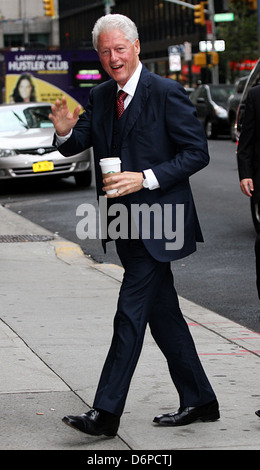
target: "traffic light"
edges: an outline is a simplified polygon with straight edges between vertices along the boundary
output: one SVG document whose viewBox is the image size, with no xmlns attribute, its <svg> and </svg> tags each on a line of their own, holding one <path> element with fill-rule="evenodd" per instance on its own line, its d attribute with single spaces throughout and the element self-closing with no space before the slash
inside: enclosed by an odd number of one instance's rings
<svg viewBox="0 0 260 470">
<path fill-rule="evenodd" d="M 45 15 L 48 16 L 54 17 L 55 15 L 54 0 L 43 0 L 44 7 L 45 11 Z"/>
<path fill-rule="evenodd" d="M 219 56 L 217 52 L 213 51 L 211 53 L 211 64 L 214 65 L 218 65 L 219 61 Z"/>
<path fill-rule="evenodd" d="M 194 13 L 194 22 L 195 24 L 199 24 L 203 26 L 205 25 L 205 18 L 204 7 L 204 3 L 208 3 L 203 1 L 196 5 L 195 4 Z"/>
<path fill-rule="evenodd" d="M 257 0 L 248 0 L 248 6 L 250 10 L 257 10 L 258 4 Z"/>
<path fill-rule="evenodd" d="M 209 51 L 211 52 L 201 52 L 194 54 L 193 59 L 194 66 L 195 65 L 197 65 L 202 67 L 203 68 L 207 67 L 211 67 L 215 65 L 218 65 L 219 61 L 219 57 L 217 52 L 213 51 Z"/>
<path fill-rule="evenodd" d="M 202 67 L 206 67 L 207 63 L 206 54 L 205 52 L 199 52 L 194 55 L 193 60 L 194 65 L 197 65 Z"/>
</svg>

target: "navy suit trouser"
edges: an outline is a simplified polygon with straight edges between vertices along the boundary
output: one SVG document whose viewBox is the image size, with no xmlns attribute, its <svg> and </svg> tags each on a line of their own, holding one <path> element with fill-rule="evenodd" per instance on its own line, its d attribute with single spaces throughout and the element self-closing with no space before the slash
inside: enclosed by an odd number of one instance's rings
<svg viewBox="0 0 260 470">
<path fill-rule="evenodd" d="M 216 398 L 199 359 L 187 324 L 182 315 L 173 281 L 170 263 L 156 261 L 147 251 L 141 240 L 118 240 L 116 243 L 117 251 L 125 271 L 119 295 L 117 310 L 114 320 L 114 332 L 111 345 L 102 371 L 95 397 L 93 406 L 121 416 L 125 403 L 130 384 L 142 347 L 147 324 L 149 324 L 153 338 L 167 359 L 170 374 L 180 398 L 180 406 L 197 406 L 208 403 Z M 151 363 L 151 371 L 154 365 Z"/>
<path fill-rule="evenodd" d="M 260 299 L 260 233 L 258 233 L 256 237 L 255 243 L 255 247 L 256 273 L 256 283 L 258 295 L 259 299 Z"/>
</svg>

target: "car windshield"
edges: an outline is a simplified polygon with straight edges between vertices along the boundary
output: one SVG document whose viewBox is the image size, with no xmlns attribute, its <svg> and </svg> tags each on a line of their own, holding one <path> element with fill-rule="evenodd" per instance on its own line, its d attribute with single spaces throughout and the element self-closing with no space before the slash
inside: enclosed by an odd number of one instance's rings
<svg viewBox="0 0 260 470">
<path fill-rule="evenodd" d="M 234 86 L 230 85 L 232 86 L 227 86 L 223 87 L 219 86 L 210 86 L 210 91 L 212 99 L 212 100 L 218 104 L 222 103 L 226 103 L 229 97 L 234 91 Z"/>
<path fill-rule="evenodd" d="M 50 106 L 35 106 L 29 107 L 28 108 L 18 109 L 20 108 L 0 109 L 0 132 L 21 131 L 22 129 L 39 128 L 53 127 L 53 123 L 49 120 L 48 116 L 51 111 Z"/>
</svg>

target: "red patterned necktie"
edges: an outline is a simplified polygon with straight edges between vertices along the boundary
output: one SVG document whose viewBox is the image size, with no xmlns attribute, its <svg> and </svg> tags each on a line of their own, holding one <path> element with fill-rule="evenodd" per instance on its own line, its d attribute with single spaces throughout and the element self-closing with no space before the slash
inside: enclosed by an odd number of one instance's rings
<svg viewBox="0 0 260 470">
<path fill-rule="evenodd" d="M 126 99 L 127 93 L 122 90 L 120 90 L 117 95 L 117 116 L 119 120 L 124 111 L 124 100 Z"/>
</svg>

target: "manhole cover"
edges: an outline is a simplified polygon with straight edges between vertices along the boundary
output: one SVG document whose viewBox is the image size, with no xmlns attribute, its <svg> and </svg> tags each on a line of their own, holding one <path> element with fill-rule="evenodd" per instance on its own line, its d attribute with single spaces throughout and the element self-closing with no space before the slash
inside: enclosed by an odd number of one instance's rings
<svg viewBox="0 0 260 470">
<path fill-rule="evenodd" d="M 40 242 L 52 240 L 54 239 L 54 236 L 50 235 L 35 235 L 29 234 L 27 235 L 0 235 L 0 243 L 6 243 L 25 242 Z"/>
</svg>

